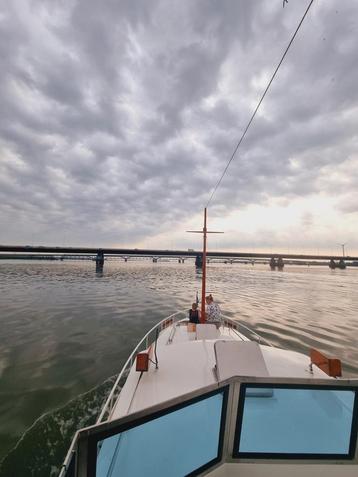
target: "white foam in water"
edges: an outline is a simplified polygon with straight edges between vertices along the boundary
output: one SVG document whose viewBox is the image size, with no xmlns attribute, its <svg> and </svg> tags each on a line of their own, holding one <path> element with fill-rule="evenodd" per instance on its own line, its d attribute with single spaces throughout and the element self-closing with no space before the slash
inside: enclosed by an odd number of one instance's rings
<svg viewBox="0 0 358 477">
<path fill-rule="evenodd" d="M 65 455 L 75 432 L 79 428 L 94 424 L 115 380 L 115 376 L 107 380 L 99 386 L 79 396 L 60 409 L 42 416 L 25 432 L 15 447 L 3 460 L 0 467 L 0 477 L 35 475 L 39 477 L 57 477 Z"/>
</svg>

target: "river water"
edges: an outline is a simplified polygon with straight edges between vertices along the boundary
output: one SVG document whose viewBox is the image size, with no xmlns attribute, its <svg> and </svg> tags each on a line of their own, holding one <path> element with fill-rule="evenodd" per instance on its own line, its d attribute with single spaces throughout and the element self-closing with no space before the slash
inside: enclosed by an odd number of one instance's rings
<svg viewBox="0 0 358 477">
<path fill-rule="evenodd" d="M 190 261 L 181 263 L 140 261 L 107 261 L 102 274 L 96 274 L 94 262 L 34 262 L 0 261 L 0 460 L 6 457 L 0 471 L 0 477 L 45 476 L 56 475 L 74 429 L 79 426 L 93 422 L 112 383 L 111 379 L 120 369 L 135 344 L 156 322 L 175 311 L 189 307 L 200 287 L 201 276 Z M 313 347 L 342 360 L 345 376 L 358 375 L 358 269 L 331 270 L 327 267 L 286 266 L 283 272 L 271 271 L 267 265 L 209 264 L 208 269 L 208 288 L 220 305 L 224 313 L 249 326 L 277 346 L 304 352 Z"/>
</svg>

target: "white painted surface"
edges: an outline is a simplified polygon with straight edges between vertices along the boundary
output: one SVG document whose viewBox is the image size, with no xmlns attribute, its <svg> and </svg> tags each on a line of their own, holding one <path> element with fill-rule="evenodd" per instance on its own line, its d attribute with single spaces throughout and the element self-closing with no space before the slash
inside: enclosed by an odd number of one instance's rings
<svg viewBox="0 0 358 477">
<path fill-rule="evenodd" d="M 140 373 L 136 372 L 134 364 L 111 415 L 111 419 L 115 419 L 127 414 L 187 393 L 216 382 L 213 372 L 215 361 L 213 341 L 209 340 L 197 340 L 197 333 L 188 332 L 186 323 L 180 323 L 163 330 L 158 337 L 157 352 L 159 363 L 159 369 L 155 371 L 155 367 L 151 362 L 149 372 L 143 373 L 139 381 Z M 231 340 L 236 339 L 248 339 L 240 334 L 240 338 L 231 328 L 221 328 L 219 332 L 214 325 L 210 325 L 215 328 L 215 335 L 217 339 Z M 173 336 L 173 343 L 168 343 L 169 336 Z M 154 359 L 152 347 L 150 359 Z M 173 335 L 173 326 L 176 330 Z"/>
<path fill-rule="evenodd" d="M 216 339 L 220 338 L 220 332 L 214 324 L 198 324 L 196 327 L 196 339 L 199 340 L 212 339 Z"/>
<path fill-rule="evenodd" d="M 313 367 L 313 375 L 310 370 L 310 357 L 298 352 L 260 345 L 261 350 L 270 376 L 277 377 L 317 378 L 328 378 L 327 374 L 325 373 L 315 365 Z"/>
<path fill-rule="evenodd" d="M 169 327 L 161 332 L 157 345 L 157 352 L 159 363 L 158 371 L 152 363 L 148 372 L 142 374 L 135 371 L 135 364 L 132 369 L 118 400 L 111 418 L 115 419 L 215 383 L 217 378 L 213 371 L 214 366 L 219 364 L 219 378 L 224 379 L 234 376 L 262 376 L 312 378 L 327 378 L 326 374 L 314 365 L 312 374 L 309 367 L 310 358 L 300 353 L 257 344 L 231 329 L 224 327 L 193 332 L 189 332 L 184 324 Z M 203 475 L 209 475 L 213 477 L 345 477 L 357 477 L 357 465 L 307 464 L 300 462 L 293 462 L 289 464 L 267 462 L 239 463 L 226 463 Z M 218 351 L 219 356 L 215 356 L 215 346 Z M 171 343 L 168 342 L 169 336 L 173 338 Z M 152 348 L 150 357 L 154 359 Z M 214 339 L 207 339 L 210 335 Z"/>
<path fill-rule="evenodd" d="M 125 412 L 134 412 L 156 404 L 187 393 L 194 390 L 216 382 L 213 372 L 215 361 L 213 343 L 209 341 L 188 341 L 180 343 L 180 345 L 169 345 L 158 348 L 159 369 L 155 371 L 155 366 L 151 363 L 149 371 L 143 374 L 140 380 L 132 401 L 131 405 L 128 410 L 128 401 L 131 393 L 121 394 L 114 412 L 112 416 L 113 419 L 121 416 Z M 125 391 L 126 384 L 121 392 Z M 122 401 L 126 402 L 125 406 Z"/>
<path fill-rule="evenodd" d="M 135 412 L 201 388 L 216 382 L 216 378 L 213 371 L 216 361 L 214 349 L 214 344 L 220 340 L 252 343 L 244 336 L 227 327 L 221 327 L 218 331 L 214 325 L 200 325 L 210 327 L 208 335 L 214 332 L 211 327 L 215 328 L 216 339 L 198 339 L 198 333 L 188 332 L 186 324 L 181 323 L 171 326 L 162 331 L 158 339 L 157 352 L 160 368 L 156 370 L 154 365 L 150 364 L 149 371 L 141 374 L 135 371 L 135 364 L 130 373 L 111 415 L 111 419 L 115 419 L 129 413 Z M 259 348 L 263 358 L 260 364 L 256 359 L 255 366 L 250 367 L 250 376 L 260 375 L 265 366 L 269 376 L 278 377 L 302 377 L 309 378 L 328 377 L 322 371 L 314 366 L 314 375 L 309 371 L 310 358 L 299 353 L 261 345 L 253 344 L 253 348 Z M 226 373 L 224 379 L 231 376 L 240 376 L 240 368 L 234 366 L 231 371 Z M 173 342 L 168 344 L 168 337 L 173 336 Z M 173 326 L 176 328 L 173 335 Z M 152 350 L 151 358 L 154 359 Z M 247 375 L 247 370 L 242 375 Z"/>
<path fill-rule="evenodd" d="M 212 477 L 342 477 L 357 477 L 357 465 L 311 464 L 296 463 L 288 464 L 275 464 L 274 463 L 240 463 L 236 464 L 226 463 L 205 475 Z"/>
</svg>

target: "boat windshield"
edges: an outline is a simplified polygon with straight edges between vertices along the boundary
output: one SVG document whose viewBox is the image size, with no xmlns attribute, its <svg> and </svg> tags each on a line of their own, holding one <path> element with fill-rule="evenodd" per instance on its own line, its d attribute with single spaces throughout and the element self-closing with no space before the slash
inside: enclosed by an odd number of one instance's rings
<svg viewBox="0 0 358 477">
<path fill-rule="evenodd" d="M 355 389 L 323 388 L 308 386 L 304 387 L 275 385 L 268 389 L 259 385 L 249 385 L 243 384 L 241 388 L 234 451 L 234 457 L 301 458 L 332 458 L 353 458 L 355 449 L 356 439 L 355 409 L 356 393 Z"/>
<path fill-rule="evenodd" d="M 177 406 L 164 413 L 158 413 L 153 415 L 148 419 L 136 421 L 107 437 L 96 436 L 89 444 L 89 453 L 96 461 L 88 467 L 96 470 L 93 475 L 97 477 L 105 477 L 117 475 L 127 475 L 133 477 L 142 477 L 143 475 L 163 477 L 188 475 L 194 471 L 203 470 L 221 459 L 221 453 L 227 395 L 227 387 L 187 402 L 183 405 Z"/>
<path fill-rule="evenodd" d="M 73 449 L 76 463 L 68 462 L 61 476 L 109 477 L 119 475 L 158 477 L 165 476 L 201 475 L 208 469 L 225 462 L 238 463 L 263 459 L 277 460 L 302 459 L 309 462 L 317 461 L 332 465 L 341 459 L 357 465 L 358 381 L 313 380 L 289 378 L 282 380 L 271 378 L 246 378 L 234 377 L 225 381 L 188 394 L 167 403 L 79 431 L 77 443 Z"/>
</svg>

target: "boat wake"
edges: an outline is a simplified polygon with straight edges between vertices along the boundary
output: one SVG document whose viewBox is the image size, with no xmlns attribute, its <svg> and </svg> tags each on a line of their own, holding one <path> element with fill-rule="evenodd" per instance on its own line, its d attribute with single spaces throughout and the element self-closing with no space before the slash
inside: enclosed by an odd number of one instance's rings
<svg viewBox="0 0 358 477">
<path fill-rule="evenodd" d="M 53 477 L 57 476 L 74 434 L 77 429 L 94 424 L 108 395 L 112 389 L 116 376 L 109 378 L 100 385 L 83 394 L 78 396 L 70 401 L 64 406 L 54 411 L 42 415 L 23 435 L 16 445 L 6 456 L 0 464 L 0 477 L 15 477 L 36 475 L 36 477 Z"/>
</svg>

